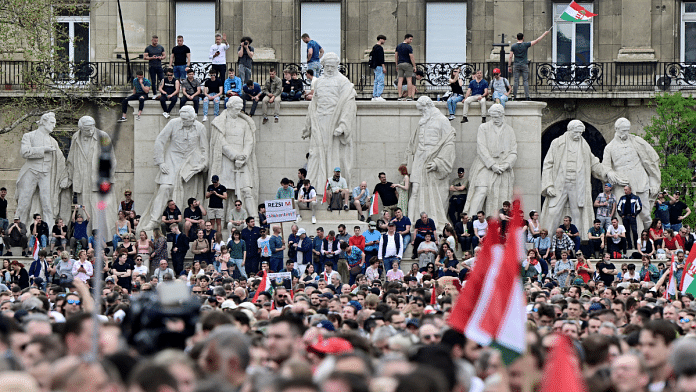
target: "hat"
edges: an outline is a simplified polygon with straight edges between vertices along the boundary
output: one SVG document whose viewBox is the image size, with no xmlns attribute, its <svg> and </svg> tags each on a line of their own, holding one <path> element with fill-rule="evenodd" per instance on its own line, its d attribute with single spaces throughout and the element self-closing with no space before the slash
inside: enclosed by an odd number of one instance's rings
<svg viewBox="0 0 696 392">
<path fill-rule="evenodd" d="M 238 305 L 238 308 L 241 308 L 249 310 L 254 313 L 256 313 L 258 309 L 253 303 L 249 302 L 243 302 Z"/>
<path fill-rule="evenodd" d="M 115 281 L 113 277 L 107 277 L 105 280 L 105 282 L 108 282 L 115 283 Z"/>
<path fill-rule="evenodd" d="M 595 302 L 590 305 L 589 310 L 590 312 L 597 311 L 602 309 L 602 305 L 598 302 Z"/>
<path fill-rule="evenodd" d="M 219 180 L 219 179 L 218 175 L 213 175 L 212 178 L 212 182 L 218 182 Z"/>
<path fill-rule="evenodd" d="M 221 309 L 235 309 L 238 307 L 234 301 L 230 299 L 223 301 L 221 305 Z"/>
<path fill-rule="evenodd" d="M 325 298 L 329 299 L 329 300 L 333 298 L 333 295 L 329 293 L 325 293 L 321 295 L 320 298 Z"/>
<path fill-rule="evenodd" d="M 43 280 L 41 277 L 35 277 L 33 281 L 35 285 L 40 286 L 42 285 L 44 281 Z"/>
<path fill-rule="evenodd" d="M 381 291 L 380 290 L 378 287 L 372 287 L 370 290 L 371 293 L 377 295 L 379 295 Z"/>
<path fill-rule="evenodd" d="M 685 252 L 681 249 L 677 249 L 676 252 L 677 253 L 683 253 Z"/>
<path fill-rule="evenodd" d="M 410 326 L 411 325 L 417 327 L 415 328 L 419 328 L 419 320 L 415 318 L 409 318 L 406 323 L 406 327 Z"/>
<path fill-rule="evenodd" d="M 612 186 L 612 184 L 610 183 L 605 183 L 604 185 L 611 188 Z"/>
<path fill-rule="evenodd" d="M 335 326 L 328 320 L 321 320 L 317 325 L 318 328 L 321 328 L 331 332 L 335 331 Z"/>
<path fill-rule="evenodd" d="M 390 227 L 393 226 L 395 226 L 395 222 L 391 221 L 388 223 L 389 228 Z"/>
<path fill-rule="evenodd" d="M 378 226 L 376 225 L 378 224 L 374 221 L 370 221 L 369 224 L 369 226 L 374 227 Z"/>
<path fill-rule="evenodd" d="M 372 313 L 369 318 L 371 319 L 380 320 L 384 320 L 384 315 L 382 312 L 376 311 Z"/>
<path fill-rule="evenodd" d="M 459 167 L 458 169 L 458 173 L 464 173 L 465 171 L 466 170 L 462 167 Z"/>
<path fill-rule="evenodd" d="M 20 220 L 20 218 L 18 217 L 14 217 L 13 220 Z"/>
<path fill-rule="evenodd" d="M 298 231 L 298 235 L 306 234 L 306 230 L 302 228 L 301 227 Z"/>
<path fill-rule="evenodd" d="M 313 351 L 322 354 L 339 354 L 347 352 L 351 352 L 353 348 L 352 344 L 345 339 L 336 337 L 326 339 L 320 338 L 317 342 L 313 344 L 308 347 L 308 351 Z"/>
<path fill-rule="evenodd" d="M 500 74 L 501 72 L 499 68 L 494 68 L 492 72 L 494 73 L 492 74 Z"/>
<path fill-rule="evenodd" d="M 677 191 L 673 194 L 677 195 L 680 195 L 680 191 Z"/>
<path fill-rule="evenodd" d="M 358 311 L 362 310 L 362 306 L 358 301 L 352 300 L 348 302 L 348 305 L 352 306 Z"/>
<path fill-rule="evenodd" d="M 334 170 L 336 172 L 341 172 L 341 171 L 340 167 L 335 167 Z"/>
</svg>

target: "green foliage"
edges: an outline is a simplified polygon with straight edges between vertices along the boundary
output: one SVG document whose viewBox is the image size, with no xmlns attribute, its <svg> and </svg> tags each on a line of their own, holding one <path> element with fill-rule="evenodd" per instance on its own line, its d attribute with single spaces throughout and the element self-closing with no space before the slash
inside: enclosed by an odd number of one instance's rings
<svg viewBox="0 0 696 392">
<path fill-rule="evenodd" d="M 692 184 L 696 162 L 696 138 L 694 133 L 696 128 L 696 100 L 691 96 L 682 96 L 681 91 L 673 94 L 666 93 L 657 95 L 655 99 L 656 110 L 657 114 L 653 117 L 650 125 L 645 128 L 645 140 L 653 146 L 660 158 L 660 165 L 662 176 L 662 188 L 667 189 L 672 193 L 678 190 L 681 191 L 683 201 L 693 210 L 695 194 Z M 683 222 L 693 227 L 696 222 L 696 217 L 694 213 Z"/>
</svg>

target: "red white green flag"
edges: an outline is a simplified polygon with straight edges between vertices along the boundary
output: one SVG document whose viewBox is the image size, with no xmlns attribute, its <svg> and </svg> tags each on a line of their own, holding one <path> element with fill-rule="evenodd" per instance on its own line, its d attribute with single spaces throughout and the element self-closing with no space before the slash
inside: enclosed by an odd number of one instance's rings
<svg viewBox="0 0 696 392">
<path fill-rule="evenodd" d="M 494 221 L 489 224 L 489 233 L 495 233 L 486 236 L 476 262 L 456 303 L 449 320 L 450 326 L 483 346 L 490 346 L 499 350 L 506 365 L 510 364 L 525 352 L 525 303 L 520 271 L 521 262 L 524 258 L 524 249 L 522 237 L 522 221 L 519 211 L 519 203 L 512 203 L 516 206 L 512 212 L 513 219 L 510 223 L 506 243 L 502 244 L 498 231 L 498 222 Z"/>
<path fill-rule="evenodd" d="M 574 1 L 572 1 L 567 7 L 562 15 L 560 19 L 571 22 L 588 21 L 593 17 L 598 15 L 588 11 Z"/>
<path fill-rule="evenodd" d="M 682 280 L 680 283 L 680 289 L 683 294 L 690 293 L 696 296 L 696 281 L 695 277 L 696 273 L 696 263 L 693 262 L 696 258 L 696 244 L 694 244 L 691 250 L 687 259 L 683 274 L 682 275 Z"/>
<path fill-rule="evenodd" d="M 370 208 L 370 214 L 373 215 L 378 214 L 379 212 L 379 206 L 378 202 L 379 198 L 379 193 L 377 192 L 375 192 L 373 196 L 372 202 Z"/>
</svg>

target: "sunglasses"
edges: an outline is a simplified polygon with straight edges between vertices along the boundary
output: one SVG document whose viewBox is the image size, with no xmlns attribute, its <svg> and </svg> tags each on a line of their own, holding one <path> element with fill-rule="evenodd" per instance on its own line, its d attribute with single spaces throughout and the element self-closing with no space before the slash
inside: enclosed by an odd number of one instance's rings
<svg viewBox="0 0 696 392">
<path fill-rule="evenodd" d="M 81 301 L 78 299 L 68 299 L 67 302 L 69 304 L 80 305 Z"/>
<path fill-rule="evenodd" d="M 173 74 L 169 73 L 165 75 L 169 76 L 173 76 Z"/>
<path fill-rule="evenodd" d="M 192 290 L 193 293 L 198 293 L 198 294 L 202 293 L 202 290 Z"/>
<path fill-rule="evenodd" d="M 427 335 L 423 335 L 423 340 L 430 340 L 431 338 L 434 339 L 439 339 L 441 338 L 441 334 L 435 334 L 431 335 L 429 334 Z"/>
<path fill-rule="evenodd" d="M 235 206 L 240 206 L 243 204 L 235 204 Z"/>
</svg>

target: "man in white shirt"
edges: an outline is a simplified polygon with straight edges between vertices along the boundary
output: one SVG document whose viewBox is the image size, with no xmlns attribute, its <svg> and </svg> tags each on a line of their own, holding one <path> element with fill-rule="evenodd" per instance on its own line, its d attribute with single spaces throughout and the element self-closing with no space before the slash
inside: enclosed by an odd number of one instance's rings
<svg viewBox="0 0 696 392">
<path fill-rule="evenodd" d="M 618 224 L 618 218 L 613 217 L 611 221 L 612 224 L 608 227 L 607 232 L 607 237 L 611 238 L 611 241 L 606 241 L 609 253 L 614 254 L 612 253 L 616 251 L 624 253 L 626 252 L 626 231 L 624 226 Z"/>
<path fill-rule="evenodd" d="M 479 211 L 477 214 L 477 220 L 473 222 L 474 231 L 474 235 L 472 238 L 472 245 L 475 249 L 487 233 L 488 227 L 488 223 L 485 219 L 485 215 L 484 211 Z"/>
<path fill-rule="evenodd" d="M 215 44 L 211 46 L 210 50 L 209 57 L 212 63 L 212 70 L 217 71 L 217 78 L 221 78 L 219 79 L 223 81 L 227 74 L 226 69 L 226 51 L 230 47 L 226 39 L 226 33 L 220 34 L 219 33 L 215 35 Z"/>
<path fill-rule="evenodd" d="M 159 261 L 159 268 L 156 269 L 153 273 L 153 277 L 156 277 L 158 280 L 158 282 L 162 282 L 165 274 L 171 274 L 172 277 L 175 277 L 175 273 L 172 269 L 168 267 L 168 262 L 164 259 Z"/>
<path fill-rule="evenodd" d="M 327 283 L 331 283 L 333 278 L 337 277 L 340 282 L 341 280 L 340 274 L 337 271 L 333 270 L 333 262 L 330 260 L 325 261 L 324 270 L 325 271 L 320 274 L 320 279 L 326 281 Z"/>
<path fill-rule="evenodd" d="M 403 239 L 401 235 L 396 232 L 396 224 L 391 220 L 388 225 L 388 231 L 381 236 L 378 251 L 378 259 L 383 261 L 385 269 L 392 266 L 394 261 L 398 261 L 399 265 L 403 255 Z"/>
<path fill-rule="evenodd" d="M 349 211 L 349 198 L 351 193 L 346 180 L 341 175 L 341 170 L 339 166 L 334 169 L 334 176 L 328 180 L 328 185 L 330 188 L 327 193 L 328 210 L 331 211 L 331 200 L 334 197 L 343 198 L 344 202 L 344 206 L 343 207 L 345 211 Z"/>
<path fill-rule="evenodd" d="M 311 209 L 312 213 L 312 223 L 316 225 L 316 219 L 315 214 L 317 202 L 316 189 L 311 185 L 310 180 L 304 178 L 302 188 L 298 191 L 297 198 L 297 205 L 299 209 Z"/>
</svg>

